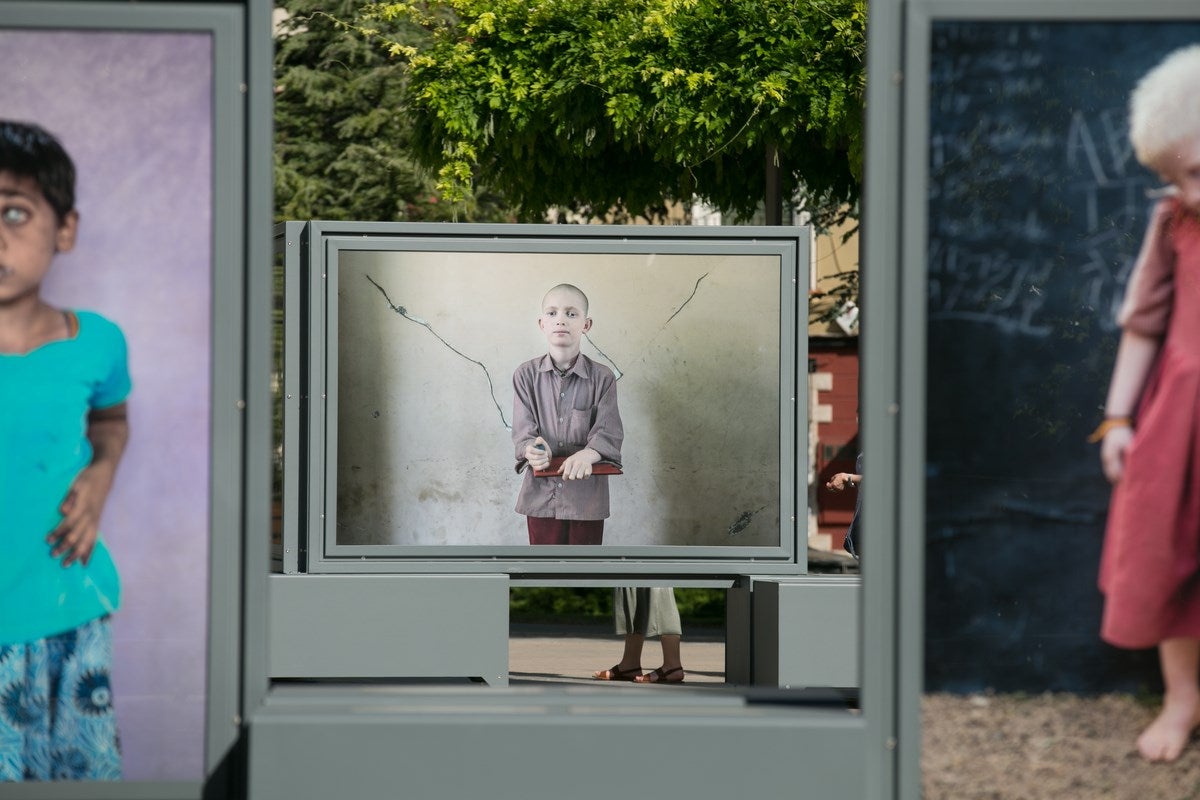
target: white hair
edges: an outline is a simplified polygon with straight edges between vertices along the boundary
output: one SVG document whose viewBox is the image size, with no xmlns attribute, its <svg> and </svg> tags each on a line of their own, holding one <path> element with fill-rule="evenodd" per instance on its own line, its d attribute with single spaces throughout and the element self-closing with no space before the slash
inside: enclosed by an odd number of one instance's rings
<svg viewBox="0 0 1200 800">
<path fill-rule="evenodd" d="M 1130 100 L 1130 139 L 1138 162 L 1152 169 L 1160 168 L 1164 158 L 1181 143 L 1200 136 L 1200 43 L 1177 49 L 1140 79 L 1132 93 Z"/>
</svg>

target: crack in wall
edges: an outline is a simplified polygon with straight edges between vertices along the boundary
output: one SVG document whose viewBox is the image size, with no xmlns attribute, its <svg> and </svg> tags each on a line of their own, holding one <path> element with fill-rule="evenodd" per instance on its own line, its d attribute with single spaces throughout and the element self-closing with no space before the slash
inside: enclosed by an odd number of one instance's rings
<svg viewBox="0 0 1200 800">
<path fill-rule="evenodd" d="M 766 506 L 763 506 L 758 509 L 753 511 L 747 510 L 742 512 L 735 521 L 731 524 L 727 530 L 727 536 L 736 536 L 746 529 L 751 523 L 756 515 L 765 510 Z"/>
<path fill-rule="evenodd" d="M 710 273 L 706 272 L 697 279 L 691 293 L 675 311 L 670 316 L 659 329 L 660 333 L 691 301 L 697 294 L 700 284 Z M 624 373 L 608 355 L 596 345 L 589 335 L 585 333 L 584 338 L 596 351 L 612 368 L 614 372 L 616 380 L 620 380 Z"/>
<path fill-rule="evenodd" d="M 610 364 L 614 372 L 615 378 L 618 382 L 620 380 L 624 373 L 608 355 L 596 345 L 594 341 L 585 332 L 584 337 L 587 341 L 596 351 L 600 356 Z"/>
<path fill-rule="evenodd" d="M 706 272 L 697 279 L 691 294 L 688 297 L 671 315 L 663 325 L 662 328 L 665 328 L 683 309 L 695 296 L 702 281 L 710 274 Z"/>
<path fill-rule="evenodd" d="M 491 398 L 497 409 L 505 429 L 511 432 L 512 428 L 505 416 L 503 409 L 496 398 L 494 384 L 489 371 L 483 363 L 468 356 L 453 346 L 434 330 L 429 322 L 418 317 L 411 315 L 405 307 L 397 305 L 392 301 L 386 290 L 369 275 L 365 275 L 366 279 L 377 288 L 393 311 L 408 320 L 423 327 L 447 348 L 462 358 L 480 367 L 483 371 L 488 384 Z"/>
</svg>

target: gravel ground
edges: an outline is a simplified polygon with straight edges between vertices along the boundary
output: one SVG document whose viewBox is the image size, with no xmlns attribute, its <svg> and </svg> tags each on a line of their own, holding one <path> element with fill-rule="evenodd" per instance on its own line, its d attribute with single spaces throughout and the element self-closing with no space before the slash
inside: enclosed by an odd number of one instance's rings
<svg viewBox="0 0 1200 800">
<path fill-rule="evenodd" d="M 928 694 L 922 701 L 923 744 L 922 765 L 924 800 L 1181 800 L 1200 797 L 1200 740 L 1194 739 L 1178 761 L 1171 764 L 1149 764 L 1136 753 L 1135 738 L 1157 713 L 1157 698 L 1152 702 L 1127 695 L 1080 696 L 1067 694 L 1021 695 L 962 695 Z"/>
</svg>

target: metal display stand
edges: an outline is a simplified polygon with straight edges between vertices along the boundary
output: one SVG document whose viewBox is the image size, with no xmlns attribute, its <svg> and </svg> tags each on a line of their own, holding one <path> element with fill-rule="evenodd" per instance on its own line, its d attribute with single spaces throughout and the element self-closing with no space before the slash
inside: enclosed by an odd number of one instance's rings
<svg viewBox="0 0 1200 800">
<path fill-rule="evenodd" d="M 860 646 L 858 633 L 861 610 L 861 585 L 857 576 L 810 575 L 797 577 L 753 576 L 742 579 L 727 595 L 726 652 L 726 682 L 732 684 L 786 689 L 827 688 L 857 691 L 860 684 Z"/>
<path fill-rule="evenodd" d="M 274 576 L 270 580 L 269 669 L 271 679 L 331 679 L 476 678 L 492 686 L 508 686 L 508 578 L 503 575 L 362 575 Z"/>
<path fill-rule="evenodd" d="M 716 695 L 673 688 L 650 697 L 636 687 L 615 691 L 403 689 L 354 686 L 316 691 L 277 687 L 253 719 L 250 732 L 250 796 L 256 800 L 341 797 L 490 798 L 521 800 L 567 797 L 577 800 L 604 800 L 623 786 L 636 786 L 639 795 L 724 799 L 750 792 L 761 797 L 867 798 L 867 779 L 855 764 L 863 744 L 864 720 L 837 708 L 748 703 L 738 694 Z"/>
<path fill-rule="evenodd" d="M 268 544 L 272 518 L 271 287 L 272 6 L 262 2 L 0 2 L 4 25 L 73 26 L 208 25 L 226 50 L 216 62 L 216 154 L 212 432 L 212 495 L 205 744 L 203 782 L 23 785 L 3 794 L 30 798 L 343 798 L 609 798 L 633 784 L 642 792 L 702 799 L 745 795 L 875 800 L 919 796 L 920 547 L 897 544 L 919 540 L 923 492 L 921 462 L 923 380 L 919 313 L 922 275 L 902 280 L 897 269 L 900 139 L 903 4 L 873 4 L 867 160 L 871 166 L 865 210 L 865 303 L 862 424 L 870 443 L 864 462 L 873 484 L 863 515 L 865 529 L 878 532 L 860 585 L 849 578 L 807 575 L 795 537 L 761 548 L 695 548 L 687 561 L 664 547 L 647 554 L 576 551 L 578 559 L 484 549 L 450 563 L 444 551 L 421 553 L 422 567 L 406 570 L 392 552 L 387 571 L 325 534 L 319 497 L 281 506 L 285 528 L 312 530 L 319 538 Z M 744 685 L 704 693 L 677 686 L 648 693 L 631 687 L 507 688 L 507 589 L 517 577 L 562 585 L 725 585 L 731 588 L 727 674 Z M 792 465 L 780 481 L 780 525 L 794 531 L 804 511 L 806 470 Z M 780 383 L 780 434 L 801 454 L 807 393 L 796 391 L 793 406 Z M 284 490 L 322 486 L 324 464 L 301 465 L 287 453 Z M 857 710 L 779 686 L 859 687 Z M 284 410 L 284 430 L 299 432 L 311 411 L 293 391 Z M 781 357 L 805 363 L 804 337 L 793 332 Z M 307 393 L 310 363 L 296 360 L 286 370 Z M 391 685 L 396 678 L 437 679 L 444 685 Z M 345 248 L 370 231 L 343 229 Z M 780 236 L 780 229 L 759 229 L 758 237 Z"/>
</svg>

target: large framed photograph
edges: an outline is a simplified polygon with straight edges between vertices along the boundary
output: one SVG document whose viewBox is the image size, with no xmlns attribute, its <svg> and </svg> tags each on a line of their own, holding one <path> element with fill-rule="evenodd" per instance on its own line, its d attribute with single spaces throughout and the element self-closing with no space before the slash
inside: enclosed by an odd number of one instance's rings
<svg viewBox="0 0 1200 800">
<path fill-rule="evenodd" d="M 922 414 L 903 429 L 911 445 L 900 455 L 899 491 L 910 511 L 900 519 L 915 528 L 901 581 L 914 582 L 919 616 L 905 638 L 925 631 L 908 685 L 929 692 L 1013 691 L 1022 693 L 1144 691 L 1159 679 L 1151 652 L 1120 651 L 1101 640 L 1102 597 L 1098 580 L 1111 489 L 1089 435 L 1103 415 L 1119 337 L 1117 318 L 1155 206 L 1170 191 L 1160 175 L 1138 162 L 1130 136 L 1130 95 L 1141 78 L 1175 49 L 1200 42 L 1200 17 L 1184 3 L 960 2 L 911 3 L 904 15 L 903 123 L 896 237 L 903 261 L 901 373 L 920 378 L 905 396 Z M 926 792 L 961 791 L 961 785 L 929 784 Z M 924 764 L 948 763 L 944 753 L 930 752 Z"/>
<path fill-rule="evenodd" d="M 807 355 L 803 338 L 797 339 L 797 275 L 807 274 L 807 229 L 653 229 L 644 227 L 427 225 L 311 223 L 288 236 L 295 264 L 283 272 L 306 290 L 289 294 L 287 277 L 277 290 L 305 313 L 306 333 L 294 336 L 305 355 L 280 361 L 305 366 L 306 382 L 281 384 L 283 431 L 306 402 L 304 443 L 283 441 L 282 474 L 288 474 L 289 453 L 307 456 L 306 520 L 290 524 L 298 542 L 283 553 L 305 552 L 307 571 L 434 570 L 495 567 L 499 558 L 517 571 L 580 571 L 625 570 L 638 562 L 658 570 L 730 572 L 758 562 L 758 569 L 804 570 L 805 463 L 797 461 L 808 408 L 796 384 Z M 579 344 L 580 359 L 611 376 L 623 437 L 619 447 L 620 474 L 588 478 L 608 483 L 602 542 L 561 547 L 530 543 L 526 515 L 517 511 L 524 481 L 561 483 L 561 476 L 525 478 L 513 431 L 522 414 L 513 375 L 523 363 L 548 355 L 547 333 L 538 323 L 547 292 L 564 283 L 585 294 L 588 327 Z"/>
<path fill-rule="evenodd" d="M 226 5 L 4 2 L 0 19 L 0 69 L 7 77 L 0 92 L 0 117 L 41 127 L 58 139 L 75 164 L 78 235 L 73 250 L 56 255 L 42 286 L 42 298 L 53 306 L 103 315 L 125 334 L 132 388 L 127 401 L 130 436 L 100 523 L 101 535 L 120 576 L 120 602 L 111 612 L 111 682 L 85 671 L 73 690 L 80 702 L 110 704 L 116 711 L 121 771 L 103 777 L 156 786 L 172 796 L 196 795 L 237 735 L 236 727 L 215 722 L 236 717 L 239 674 L 221 667 L 237 656 L 237 614 L 212 613 L 209 598 L 239 584 L 236 558 L 241 501 L 235 481 L 215 480 L 214 475 L 237 476 L 242 451 L 238 437 L 215 432 L 237 430 L 237 408 L 214 400 L 240 393 L 243 213 L 244 153 L 244 40 L 242 10 Z M 55 779 L 91 779 L 79 759 L 68 759 L 55 769 Z M 7 615 L 20 598 L 0 597 Z"/>
</svg>

